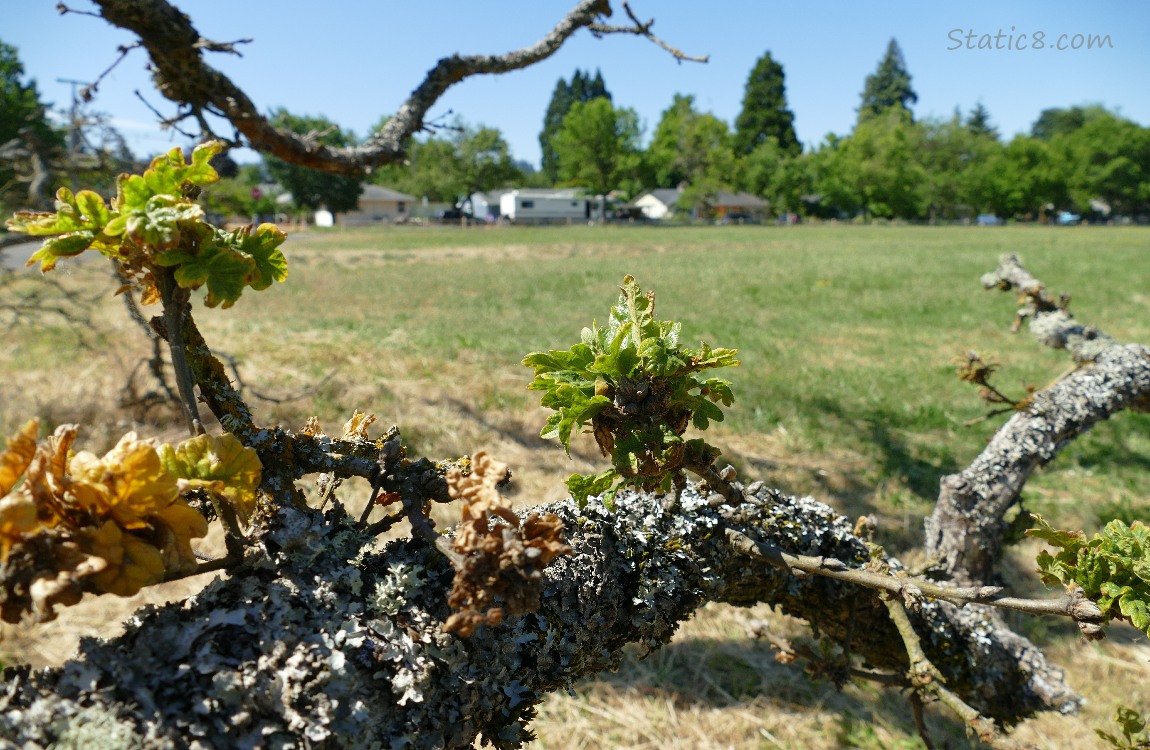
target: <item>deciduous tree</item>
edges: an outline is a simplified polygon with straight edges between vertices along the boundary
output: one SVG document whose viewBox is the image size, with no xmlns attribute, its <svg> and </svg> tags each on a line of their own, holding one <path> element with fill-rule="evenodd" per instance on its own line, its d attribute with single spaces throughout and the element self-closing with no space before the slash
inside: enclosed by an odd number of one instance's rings
<svg viewBox="0 0 1150 750">
<path fill-rule="evenodd" d="M 736 161 L 727 124 L 710 113 L 700 113 L 694 108 L 694 96 L 676 94 L 671 105 L 662 115 L 646 154 L 647 163 L 659 187 L 684 187 L 685 191 L 681 202 L 684 208 L 694 208 L 722 189 L 731 186 L 736 180 Z"/>
<path fill-rule="evenodd" d="M 267 165 L 271 176 L 292 194 L 293 202 L 300 208 L 315 210 L 325 208 L 335 214 L 355 210 L 362 187 L 361 179 L 329 173 L 291 163 L 275 157 L 267 157 Z M 273 121 L 276 127 L 282 127 L 305 136 L 314 143 L 328 146 L 347 147 L 357 142 L 354 135 L 343 130 L 324 117 L 296 116 L 281 109 L 274 112 Z"/>
<path fill-rule="evenodd" d="M 637 113 L 628 108 L 615 108 L 607 98 L 599 97 L 584 103 L 578 102 L 573 105 L 554 139 L 560 181 L 586 188 L 595 195 L 602 196 L 622 186 L 623 181 L 634 175 L 639 163 L 639 140 L 641 132 Z"/>
</svg>

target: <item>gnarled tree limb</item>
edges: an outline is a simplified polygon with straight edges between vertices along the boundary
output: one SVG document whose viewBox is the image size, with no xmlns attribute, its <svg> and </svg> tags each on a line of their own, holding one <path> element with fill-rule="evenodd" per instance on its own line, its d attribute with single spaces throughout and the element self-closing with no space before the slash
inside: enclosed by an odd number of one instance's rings
<svg viewBox="0 0 1150 750">
<path fill-rule="evenodd" d="M 1114 413 L 1130 408 L 1144 410 L 1150 407 L 1150 347 L 1120 344 L 1096 329 L 1081 324 L 1044 292 L 1044 285 L 1027 272 L 1014 255 L 1003 256 L 997 271 L 982 278 L 986 288 L 1017 289 L 1022 293 L 1024 305 L 1020 313 L 1041 343 L 1066 350 L 1083 366 L 1032 397 L 1029 405 L 1006 422 L 979 456 L 964 471 L 942 478 L 938 502 L 926 523 L 926 554 L 941 561 L 949 575 L 961 583 L 977 584 L 990 581 L 1008 524 L 1004 520 L 1005 513 L 1017 502 L 1023 486 L 1034 470 L 1050 462 L 1065 445 Z"/>
<path fill-rule="evenodd" d="M 908 657 L 882 603 L 854 585 L 817 576 L 803 578 L 755 561 L 729 545 L 723 527 L 799 554 L 832 557 L 857 566 L 871 555 L 845 519 L 819 503 L 758 488 L 741 507 L 716 508 L 688 488 L 671 509 L 659 497 L 623 493 L 612 511 L 593 501 L 580 512 L 569 501 L 542 508 L 561 516 L 575 554 L 552 563 L 540 609 L 461 640 L 441 630 L 453 569 L 424 541 L 397 541 L 380 553 L 363 555 L 369 540 L 337 509 L 325 517 L 312 510 L 282 507 L 259 534 L 244 566 L 187 603 L 168 605 L 137 617 L 124 636 L 105 643 L 85 642 L 80 657 L 53 671 L 11 671 L 0 705 L 0 737 L 31 747 L 65 739 L 82 743 L 85 731 L 139 738 L 147 747 L 275 747 L 323 742 L 329 747 L 468 747 L 479 732 L 500 747 L 517 747 L 528 735 L 525 723 L 544 693 L 569 686 L 572 681 L 618 665 L 627 643 L 656 649 L 704 602 L 744 605 L 766 601 L 809 621 L 878 668 L 902 673 Z M 1008 723 L 1040 710 L 1071 710 L 1079 700 L 1037 651 L 1020 660 L 1013 634 L 976 615 L 925 602 L 910 615 L 927 656 L 946 678 L 948 688 L 983 715 Z"/>
<path fill-rule="evenodd" d="M 594 28 L 597 33 L 635 33 L 668 47 L 649 32 L 650 23 L 634 26 L 606 26 L 599 21 L 612 13 L 609 0 L 582 0 L 543 39 L 528 47 L 499 55 L 454 55 L 440 59 L 393 116 L 361 145 L 344 148 L 329 147 L 305 136 L 272 125 L 259 111 L 249 96 L 222 73 L 204 62 L 203 50 L 218 50 L 220 45 L 203 39 L 188 16 L 165 0 L 95 0 L 105 21 L 137 34 L 154 64 L 154 83 L 163 96 L 187 109 L 169 124 L 190 115 L 203 122 L 204 111 L 227 119 L 254 149 L 299 165 L 330 172 L 358 175 L 403 159 L 409 139 L 423 129 L 428 112 L 450 86 L 474 75 L 503 73 L 530 66 L 552 55 L 580 28 Z M 674 50 L 679 59 L 692 59 Z"/>
</svg>

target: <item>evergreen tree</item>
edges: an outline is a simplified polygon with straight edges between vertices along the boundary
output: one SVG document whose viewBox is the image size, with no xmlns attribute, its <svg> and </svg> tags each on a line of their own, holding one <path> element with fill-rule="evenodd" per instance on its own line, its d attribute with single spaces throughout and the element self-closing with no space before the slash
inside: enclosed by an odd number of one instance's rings
<svg viewBox="0 0 1150 750">
<path fill-rule="evenodd" d="M 552 184 L 557 178 L 558 170 L 557 156 L 551 143 L 572 103 L 572 92 L 565 80 L 561 77 L 557 83 L 545 115 L 543 127 L 539 137 L 540 146 L 542 151 L 541 170 Z"/>
<path fill-rule="evenodd" d="M 967 117 L 966 124 L 967 129 L 973 134 L 977 136 L 989 136 L 997 141 L 999 135 L 997 129 L 991 124 L 989 112 L 981 102 L 978 102 Z"/>
<path fill-rule="evenodd" d="M 742 109 L 735 122 L 734 149 L 739 156 L 746 156 L 770 138 L 774 138 L 781 149 L 788 154 L 796 155 L 802 151 L 793 126 L 794 114 L 787 108 L 783 68 L 767 52 L 757 61 L 748 78 L 742 104 Z"/>
<path fill-rule="evenodd" d="M 545 115 L 543 128 L 539 137 L 542 154 L 541 172 L 552 185 L 559 180 L 558 160 L 552 142 L 567 114 L 575 103 L 585 103 L 597 98 L 604 98 L 610 101 L 612 97 L 606 88 L 601 72 L 597 70 L 594 79 L 589 74 L 577 69 L 573 75 L 569 85 L 562 77 L 557 83 Z"/>
<path fill-rule="evenodd" d="M 896 40 L 891 38 L 887 50 L 876 71 L 866 78 L 859 113 L 860 123 L 893 107 L 900 107 L 909 112 L 909 104 L 917 102 L 918 97 L 911 87 L 911 77 L 907 69 L 905 60 Z"/>
</svg>

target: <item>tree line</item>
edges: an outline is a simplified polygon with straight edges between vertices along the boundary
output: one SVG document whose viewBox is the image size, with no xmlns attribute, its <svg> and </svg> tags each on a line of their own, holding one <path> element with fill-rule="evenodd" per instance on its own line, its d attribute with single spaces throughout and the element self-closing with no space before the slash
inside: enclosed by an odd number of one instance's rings
<svg viewBox="0 0 1150 750">
<path fill-rule="evenodd" d="M 767 51 L 748 74 L 740 112 L 732 125 L 711 113 L 700 111 L 692 95 L 675 94 L 645 143 L 643 123 L 635 110 L 615 102 L 602 76 L 579 70 L 556 84 L 540 131 L 541 168 L 515 158 L 500 130 L 456 119 L 433 127 L 431 136 L 411 141 L 406 160 L 374 171 L 366 180 L 433 201 L 467 206 L 468 195 L 502 187 L 579 187 L 592 194 L 633 198 L 649 188 L 682 188 L 679 208 L 691 210 L 706 206 L 722 191 L 750 193 L 770 201 L 771 213 L 842 219 L 957 220 L 988 214 L 1005 219 L 1044 220 L 1063 210 L 1096 219 L 1150 216 L 1150 130 L 1098 104 L 1046 109 L 1027 133 L 1004 139 L 984 105 L 944 118 L 916 119 L 910 107 L 918 100 L 903 54 L 893 38 L 875 71 L 865 79 L 855 126 L 847 135 L 828 134 L 819 144 L 800 144 L 787 101 L 784 68 Z M 76 151 L 77 118 L 65 128 L 52 125 L 33 83 L 26 83 L 15 50 L 5 44 L 0 51 L 0 95 L 5 100 L 0 125 L 0 147 L 9 143 L 7 154 L 0 150 L 0 200 L 13 206 L 23 201 L 35 171 L 27 143 L 57 156 L 46 159 L 59 173 L 69 169 L 61 155 Z M 347 211 L 356 206 L 363 179 L 317 171 L 268 156 L 262 164 L 220 170 L 231 177 L 213 191 L 212 209 L 248 216 L 275 212 L 272 196 L 251 189 L 272 180 L 292 194 L 296 208 Z M 360 139 L 321 116 L 300 116 L 281 109 L 272 112 L 272 122 L 332 147 L 352 146 Z M 114 161 L 120 166 L 131 161 L 120 139 Z M 113 170 L 105 169 L 97 181 L 108 182 Z M 89 162 L 98 149 L 87 147 Z"/>
</svg>

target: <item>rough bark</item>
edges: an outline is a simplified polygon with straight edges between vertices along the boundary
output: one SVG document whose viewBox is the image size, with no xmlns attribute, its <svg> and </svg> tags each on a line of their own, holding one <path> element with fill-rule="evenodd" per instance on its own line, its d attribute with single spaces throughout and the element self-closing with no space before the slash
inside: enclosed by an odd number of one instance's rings
<svg viewBox="0 0 1150 750">
<path fill-rule="evenodd" d="M 368 541 L 341 513 L 281 508 L 260 536 L 244 567 L 190 600 L 141 613 L 120 639 L 83 643 L 80 656 L 57 670 L 9 670 L 0 707 L 0 736 L 16 746 L 204 748 L 283 747 L 467 747 L 479 733 L 500 747 L 517 747 L 530 735 L 526 725 L 543 694 L 617 665 L 628 643 L 651 650 L 668 641 L 678 625 L 706 601 L 745 605 L 766 601 L 810 622 L 876 667 L 902 673 L 908 658 L 882 604 L 870 592 L 828 578 L 802 577 L 748 560 L 726 541 L 723 525 L 794 552 L 863 564 L 871 554 L 847 521 L 825 505 L 753 486 L 745 505 L 717 507 L 688 488 L 676 505 L 649 495 L 622 494 L 613 511 L 593 502 L 581 511 L 564 502 L 546 508 L 562 517 L 575 553 L 550 566 L 541 609 L 461 640 L 441 630 L 453 571 L 431 545 L 417 541 L 397 541 L 379 553 L 363 553 Z M 944 672 L 949 687 L 984 714 L 1008 723 L 1042 710 L 1073 710 L 1079 700 L 1038 651 L 977 613 L 926 601 L 912 616 L 931 660 Z"/>
<path fill-rule="evenodd" d="M 1119 344 L 1098 329 L 1081 324 L 1065 309 L 1066 299 L 1056 301 L 1047 295 L 1043 284 L 1024 269 L 1015 255 L 1005 255 L 996 271 L 983 277 L 984 287 L 1019 291 L 1024 299 L 1017 320 L 1028 320 L 1031 332 L 1044 345 L 1067 350 L 1081 367 L 1030 398 L 1029 404 L 1010 418 L 981 453 L 964 471 L 941 479 L 939 499 L 926 524 L 925 546 L 928 556 L 941 562 L 951 577 L 962 584 L 990 582 L 1008 525 L 1004 516 L 1018 501 L 1023 485 L 1034 471 L 1050 462 L 1064 446 L 1099 422 L 1125 409 L 1150 409 L 1150 347 Z"/>
<path fill-rule="evenodd" d="M 215 114 L 229 121 L 253 149 L 300 165 L 331 172 L 359 174 L 403 159 L 409 139 L 423 129 L 428 111 L 450 86 L 472 75 L 504 73 L 532 65 L 554 54 L 573 33 L 612 13 L 608 0 L 583 0 L 540 41 L 528 47 L 500 55 L 453 55 L 441 59 L 387 122 L 362 145 L 339 149 L 318 143 L 312 138 L 273 126 L 246 93 L 222 73 L 204 62 L 203 51 L 235 52 L 234 44 L 213 42 L 202 38 L 189 17 L 165 0 L 94 0 L 104 20 L 137 35 L 154 65 L 154 84 L 163 96 L 182 107 L 181 114 L 172 123 L 191 115 L 206 129 L 205 113 Z"/>
</svg>

